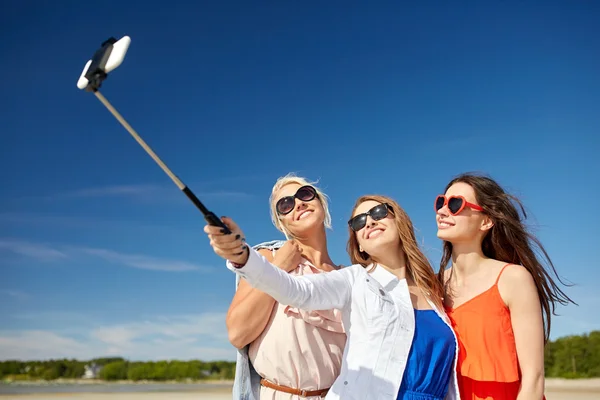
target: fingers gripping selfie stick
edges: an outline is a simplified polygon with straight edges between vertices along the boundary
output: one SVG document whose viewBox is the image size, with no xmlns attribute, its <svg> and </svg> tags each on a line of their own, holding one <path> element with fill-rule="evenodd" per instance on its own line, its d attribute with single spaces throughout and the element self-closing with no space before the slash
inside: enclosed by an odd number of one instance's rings
<svg viewBox="0 0 600 400">
<path fill-rule="evenodd" d="M 77 83 L 78 88 L 93 93 L 162 169 L 178 187 L 192 202 L 202 213 L 206 221 L 211 225 L 220 227 L 224 229 L 226 233 L 231 233 L 229 229 L 213 212 L 209 211 L 197 197 L 166 165 L 146 143 L 120 114 L 99 91 L 100 86 L 107 77 L 109 72 L 117 68 L 122 63 L 131 41 L 130 37 L 125 36 L 118 41 L 112 37 L 105 41 L 95 53 L 92 59 L 87 62 Z"/>
</svg>

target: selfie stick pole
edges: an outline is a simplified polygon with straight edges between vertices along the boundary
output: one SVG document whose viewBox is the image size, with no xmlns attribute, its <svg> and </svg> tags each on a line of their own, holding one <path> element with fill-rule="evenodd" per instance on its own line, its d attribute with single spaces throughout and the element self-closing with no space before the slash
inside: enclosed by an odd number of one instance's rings
<svg viewBox="0 0 600 400">
<path fill-rule="evenodd" d="M 206 221 L 211 225 L 221 227 L 227 234 L 231 233 L 229 229 L 213 212 L 209 211 L 193 192 L 176 176 L 131 126 L 100 92 L 99 88 L 110 72 L 121 64 L 131 41 L 130 37 L 126 36 L 117 41 L 113 37 L 104 42 L 84 68 L 77 85 L 81 89 L 93 92 L 100 101 L 111 113 L 170 178 L 175 184 L 202 213 Z"/>
</svg>

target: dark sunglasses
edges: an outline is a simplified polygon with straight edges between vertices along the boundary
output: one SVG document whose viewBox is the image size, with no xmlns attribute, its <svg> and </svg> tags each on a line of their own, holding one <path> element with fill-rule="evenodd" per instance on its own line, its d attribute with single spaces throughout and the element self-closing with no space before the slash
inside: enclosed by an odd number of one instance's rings
<svg viewBox="0 0 600 400">
<path fill-rule="evenodd" d="M 378 221 L 387 217 L 388 216 L 388 212 L 392 210 L 391 206 L 386 203 L 382 203 L 372 208 L 368 211 L 364 213 L 359 214 L 349 220 L 348 223 L 349 226 L 355 233 L 365 227 L 367 221 L 367 217 L 370 216 L 374 221 Z"/>
<path fill-rule="evenodd" d="M 315 188 L 309 185 L 300 187 L 294 195 L 283 197 L 277 201 L 276 206 L 276 210 L 278 214 L 283 215 L 287 215 L 294 209 L 295 203 L 296 198 L 304 202 L 312 201 L 314 199 L 318 197 L 317 193 Z"/>
<path fill-rule="evenodd" d="M 463 211 L 464 207 L 468 207 L 477 211 L 483 211 L 483 208 L 480 206 L 466 201 L 466 199 L 462 196 L 451 196 L 447 197 L 444 195 L 437 195 L 434 206 L 436 213 L 442 208 L 447 205 L 449 211 L 451 215 L 456 215 Z"/>
</svg>

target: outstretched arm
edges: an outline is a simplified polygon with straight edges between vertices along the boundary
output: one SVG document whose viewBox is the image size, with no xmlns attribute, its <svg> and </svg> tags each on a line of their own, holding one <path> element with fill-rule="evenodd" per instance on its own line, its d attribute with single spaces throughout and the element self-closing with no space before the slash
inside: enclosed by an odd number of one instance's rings
<svg viewBox="0 0 600 400">
<path fill-rule="evenodd" d="M 273 265 L 263 256 L 252 249 L 248 249 L 249 253 L 247 260 L 242 267 L 237 267 L 228 261 L 228 268 L 239 274 L 252 286 L 270 295 L 280 303 L 308 310 L 316 310 L 343 309 L 349 304 L 351 295 L 351 286 L 349 270 L 345 269 L 321 274 L 302 276 L 292 276 Z"/>
<path fill-rule="evenodd" d="M 326 310 L 334 308 L 343 309 L 349 304 L 351 295 L 351 275 L 347 269 L 314 275 L 294 277 L 290 275 L 273 265 L 263 256 L 246 245 L 243 233 L 233 220 L 224 217 L 223 221 L 233 233 L 225 235 L 220 228 L 208 225 L 204 228 L 210 239 L 210 243 L 216 254 L 229 261 L 228 267 L 243 277 L 252 286 L 270 295 L 282 304 L 294 306 L 306 310 Z M 288 262 L 297 265 L 301 259 L 297 246 L 289 245 Z M 239 266 L 235 268 L 231 263 L 235 263 Z"/>
</svg>

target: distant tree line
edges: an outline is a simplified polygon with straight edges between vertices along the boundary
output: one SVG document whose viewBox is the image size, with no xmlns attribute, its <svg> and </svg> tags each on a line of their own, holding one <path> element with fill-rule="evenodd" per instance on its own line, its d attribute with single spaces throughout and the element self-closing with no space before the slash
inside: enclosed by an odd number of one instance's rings
<svg viewBox="0 0 600 400">
<path fill-rule="evenodd" d="M 128 380 L 135 381 L 149 380 L 156 381 L 171 381 L 229 379 L 233 379 L 235 372 L 235 363 L 226 361 L 203 362 L 198 360 L 186 361 L 153 361 L 149 362 L 129 361 L 120 357 L 102 358 L 84 361 L 64 359 L 43 361 L 20 361 L 12 360 L 0 362 L 0 379 L 9 380 L 40 380 L 71 379 L 82 379 L 87 366 L 99 366 L 96 379 L 108 381 Z"/>
<path fill-rule="evenodd" d="M 583 378 L 600 377 L 600 331 L 593 331 L 589 334 L 563 337 L 547 344 L 545 350 L 545 373 L 547 377 L 576 378 Z"/>
<path fill-rule="evenodd" d="M 108 381 L 126 380 L 135 381 L 147 380 L 152 381 L 171 381 L 229 379 L 233 379 L 235 372 L 235 363 L 224 361 L 203 362 L 198 360 L 188 361 L 159 361 L 147 362 L 131 361 L 118 357 L 112 358 L 102 358 L 86 361 L 70 360 L 66 359 L 43 361 L 20 361 L 12 360 L 0 362 L 0 379 L 21 380 L 31 380 L 78 379 L 82 378 L 85 372 L 86 366 L 97 365 L 99 371 L 96 378 Z M 548 343 L 545 349 L 545 377 L 577 378 L 600 377 L 600 331 L 594 331 L 588 334 L 563 337 Z"/>
</svg>

